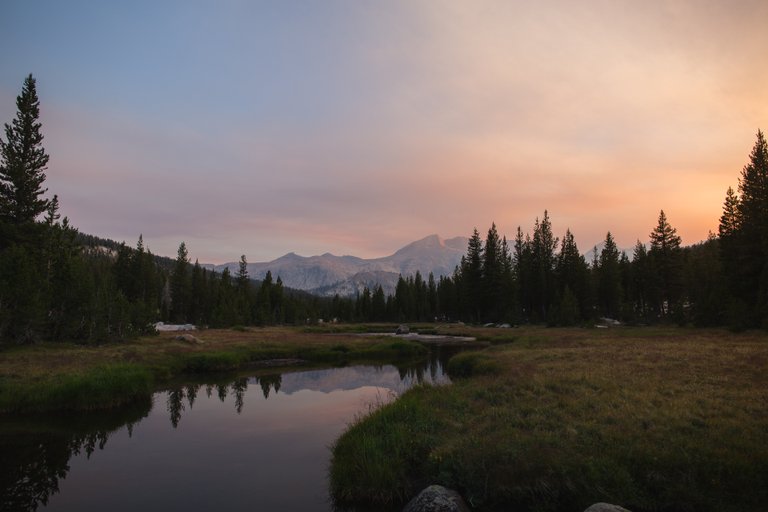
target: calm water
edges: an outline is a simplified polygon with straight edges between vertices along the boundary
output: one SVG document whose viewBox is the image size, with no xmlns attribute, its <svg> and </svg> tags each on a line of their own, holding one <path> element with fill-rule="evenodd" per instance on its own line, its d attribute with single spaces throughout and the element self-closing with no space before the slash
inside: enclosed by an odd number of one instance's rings
<svg viewBox="0 0 768 512">
<path fill-rule="evenodd" d="M 75 416 L 48 416 L 0 421 L 0 493 L 2 510 L 91 511 L 204 510 L 315 511 L 332 510 L 327 491 L 327 473 L 330 456 L 329 447 L 348 424 L 360 413 L 419 382 L 446 383 L 441 356 L 436 353 L 425 364 L 405 368 L 360 366 L 269 375 L 218 382 L 184 385 L 155 394 L 150 401 L 106 414 L 82 414 Z"/>
</svg>

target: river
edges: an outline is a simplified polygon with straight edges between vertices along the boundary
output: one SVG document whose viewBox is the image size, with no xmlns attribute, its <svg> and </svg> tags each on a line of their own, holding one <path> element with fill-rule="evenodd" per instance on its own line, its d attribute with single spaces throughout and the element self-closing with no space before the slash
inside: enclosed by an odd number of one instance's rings
<svg viewBox="0 0 768 512">
<path fill-rule="evenodd" d="M 0 486 L 2 510 L 25 511 L 42 510 L 55 512 L 176 510 L 195 511 L 323 511 L 334 510 L 328 494 L 327 477 L 331 444 L 356 417 L 418 383 L 443 384 L 449 381 L 444 372 L 445 353 L 435 349 L 427 362 L 406 367 L 384 366 L 354 366 L 203 381 L 174 386 L 154 394 L 150 400 L 113 411 L 83 414 L 26 416 L 0 419 L 0 448 L 2 455 Z"/>
</svg>

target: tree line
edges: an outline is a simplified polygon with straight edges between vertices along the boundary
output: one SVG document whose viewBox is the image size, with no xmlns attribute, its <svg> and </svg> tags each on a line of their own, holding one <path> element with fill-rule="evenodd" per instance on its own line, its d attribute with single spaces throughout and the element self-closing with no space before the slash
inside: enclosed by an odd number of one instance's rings
<svg viewBox="0 0 768 512">
<path fill-rule="evenodd" d="M 454 320 L 476 323 L 532 323 L 563 326 L 591 323 L 606 318 L 634 324 L 672 323 L 701 326 L 727 326 L 737 329 L 768 327 L 768 146 L 762 132 L 758 131 L 756 141 L 738 181 L 738 193 L 731 188 L 727 190 L 717 235 L 712 232 L 706 241 L 685 247 L 662 209 L 646 243 L 638 240 L 630 255 L 618 249 L 612 234 L 608 231 L 600 250 L 594 248 L 592 261 L 586 261 L 569 229 L 561 239 L 554 236 L 548 212 L 535 221 L 532 235 L 523 233 L 519 227 L 512 243 L 500 237 L 493 223 L 483 240 L 476 228 L 469 240 L 466 254 L 452 276 L 435 279 L 431 274 L 426 281 L 418 274 L 413 278 L 400 278 L 394 295 L 384 299 L 380 286 L 372 292 L 366 289 L 356 299 L 353 311 L 357 320 L 423 321 Z"/>
<path fill-rule="evenodd" d="M 270 273 L 260 284 L 249 279 L 243 255 L 239 273 L 233 276 L 227 270 L 219 274 L 190 262 L 185 244 L 181 243 L 176 260 L 154 256 L 145 246 L 141 235 L 135 248 L 79 233 L 59 212 L 58 196 L 47 199 L 44 185 L 49 157 L 42 144 L 43 136 L 39 119 L 40 105 L 33 76 L 29 74 L 16 101 L 16 117 L 4 126 L 4 137 L 0 137 L 0 343 L 23 343 L 41 340 L 91 342 L 120 339 L 151 332 L 158 320 L 216 326 L 286 323 L 299 323 L 330 316 L 332 301 L 296 291 L 285 290 L 279 277 L 274 282 Z"/>
<path fill-rule="evenodd" d="M 344 321 L 462 321 L 476 323 L 535 323 L 566 326 L 590 323 L 605 317 L 638 324 L 669 322 L 704 326 L 727 325 L 736 328 L 768 327 L 768 147 L 761 131 L 738 181 L 737 191 L 727 190 L 718 232 L 703 242 L 686 248 L 662 210 L 646 244 L 638 240 L 630 256 L 618 249 L 610 231 L 590 262 L 583 257 L 569 229 L 561 239 L 554 236 L 548 212 L 535 222 L 532 234 L 518 230 L 511 244 L 492 224 L 483 239 L 475 228 L 465 254 L 452 276 L 401 276 L 392 294 L 386 294 L 381 286 L 363 289 L 356 297 L 323 298 L 285 288 L 280 278 L 268 273 L 260 283 L 250 279 L 244 254 L 234 276 L 227 268 L 219 274 L 190 261 L 185 243 L 181 242 L 175 260 L 152 255 L 140 236 L 135 247 L 82 235 L 60 214 L 58 196 L 46 199 L 45 177 L 49 158 L 43 146 L 35 79 L 29 74 L 16 101 L 18 111 L 0 139 L 0 343 L 42 340 L 105 341 L 151 332 L 157 320 L 221 327 L 313 322 L 323 318 Z"/>
</svg>

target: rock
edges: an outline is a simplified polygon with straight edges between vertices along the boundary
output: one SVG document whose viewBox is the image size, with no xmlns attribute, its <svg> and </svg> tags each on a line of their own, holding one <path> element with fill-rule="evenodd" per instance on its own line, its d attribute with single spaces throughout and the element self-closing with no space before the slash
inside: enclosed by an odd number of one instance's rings
<svg viewBox="0 0 768 512">
<path fill-rule="evenodd" d="M 407 504 L 402 512 L 469 512 L 469 508 L 459 494 L 455 491 L 439 485 L 431 485 L 422 491 Z"/>
<path fill-rule="evenodd" d="M 602 503 L 596 503 L 587 508 L 584 512 L 631 512 L 617 505 L 610 504 L 600 502 Z"/>
<path fill-rule="evenodd" d="M 190 344 L 204 344 L 204 341 L 203 341 L 196 337 L 190 334 L 183 334 L 174 337 L 174 340 L 181 341 L 183 341 Z"/>
<path fill-rule="evenodd" d="M 408 334 L 410 333 L 410 330 L 408 326 L 403 324 L 397 327 L 395 334 L 399 335 Z"/>
<path fill-rule="evenodd" d="M 162 322 L 157 322 L 154 326 L 155 329 L 160 332 L 177 331 L 196 330 L 195 326 L 191 324 L 165 324 Z"/>
</svg>

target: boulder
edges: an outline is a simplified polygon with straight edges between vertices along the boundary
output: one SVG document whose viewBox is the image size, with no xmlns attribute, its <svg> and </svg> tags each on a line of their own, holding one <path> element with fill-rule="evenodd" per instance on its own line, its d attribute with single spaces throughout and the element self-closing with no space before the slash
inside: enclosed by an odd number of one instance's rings
<svg viewBox="0 0 768 512">
<path fill-rule="evenodd" d="M 395 334 L 400 335 L 409 334 L 410 330 L 408 326 L 403 324 L 398 326 L 395 332 Z"/>
<path fill-rule="evenodd" d="M 402 512 L 469 512 L 469 508 L 459 494 L 455 491 L 439 485 L 431 485 L 422 491 L 407 504 Z"/>
<path fill-rule="evenodd" d="M 631 512 L 626 509 L 616 505 L 605 503 L 599 502 L 601 503 L 596 503 L 587 508 L 584 512 Z"/>
</svg>

